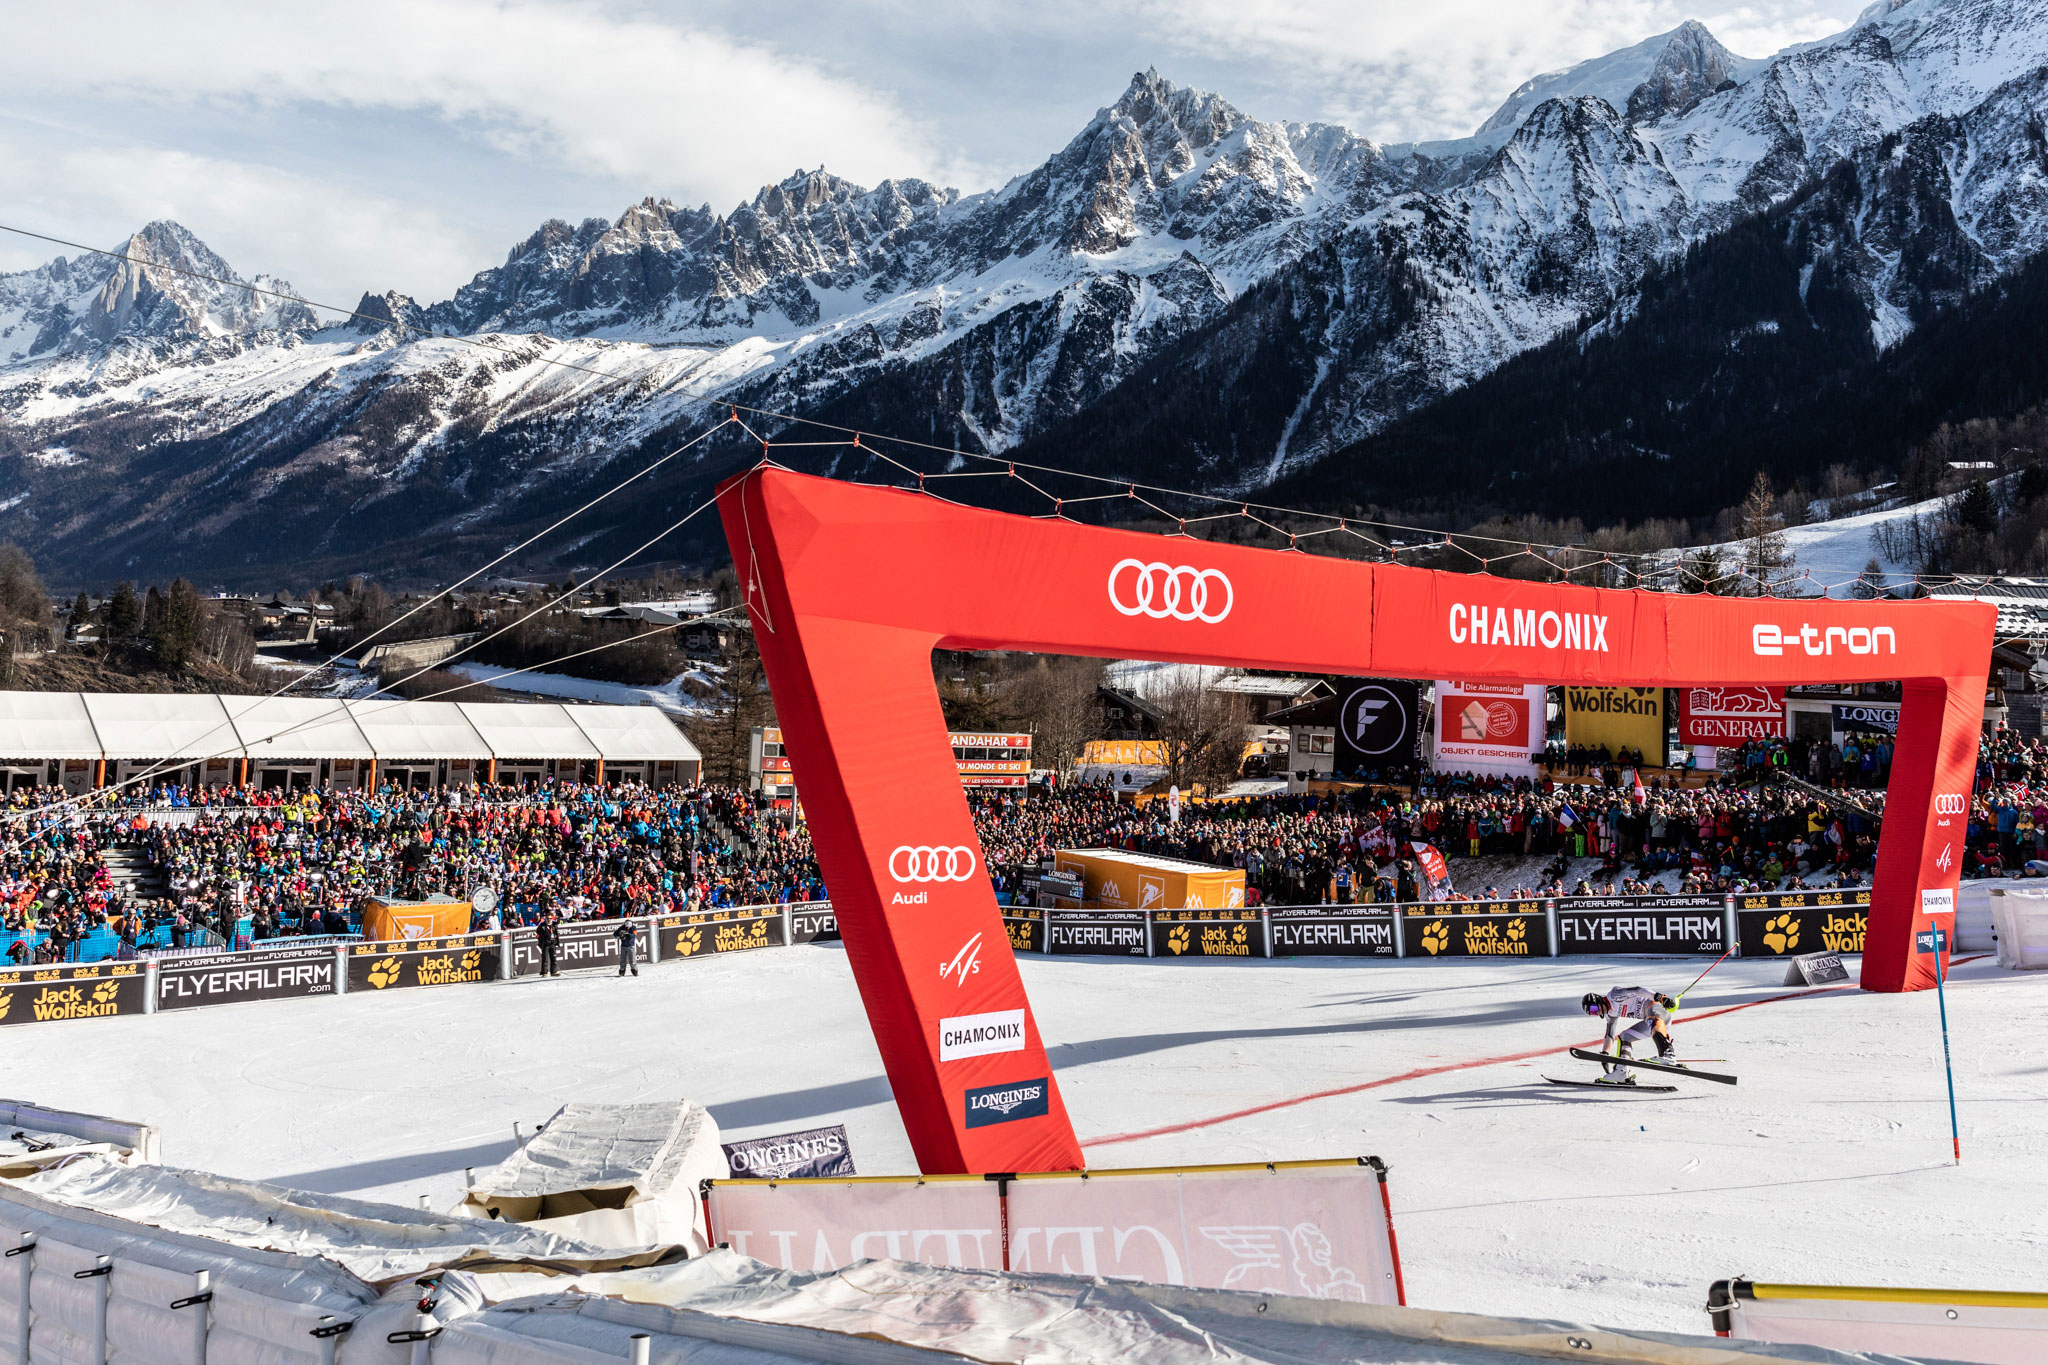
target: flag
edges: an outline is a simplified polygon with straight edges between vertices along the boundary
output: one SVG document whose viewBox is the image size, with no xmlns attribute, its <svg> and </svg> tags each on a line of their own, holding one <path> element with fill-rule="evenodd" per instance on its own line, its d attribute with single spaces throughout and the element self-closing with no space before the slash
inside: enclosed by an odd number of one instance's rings
<svg viewBox="0 0 2048 1365">
<path fill-rule="evenodd" d="M 1448 876 L 1448 869 L 1442 854 L 1429 843 L 1417 843 L 1412 845 L 1414 852 L 1426 875 L 1432 883 L 1445 881 Z"/>
<path fill-rule="evenodd" d="M 1557 816 L 1558 823 L 1565 828 L 1569 828 L 1579 823 L 1579 817 L 1567 801 L 1560 806 Z"/>
</svg>

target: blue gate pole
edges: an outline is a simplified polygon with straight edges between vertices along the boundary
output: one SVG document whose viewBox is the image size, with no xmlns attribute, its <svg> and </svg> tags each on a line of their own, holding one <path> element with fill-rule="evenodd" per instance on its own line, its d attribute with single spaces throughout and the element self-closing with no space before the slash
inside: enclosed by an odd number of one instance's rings
<svg viewBox="0 0 2048 1365">
<path fill-rule="evenodd" d="M 1943 950 L 1948 944 L 1943 942 L 1943 932 L 1937 922 L 1933 931 L 1936 936 L 1936 951 L 1937 995 L 1941 1021 L 1944 1055 L 1944 1063 L 1952 1128 L 1952 1139 L 1955 1161 L 1960 1165 L 1960 1146 L 1948 1028 L 1945 1007 Z"/>
</svg>

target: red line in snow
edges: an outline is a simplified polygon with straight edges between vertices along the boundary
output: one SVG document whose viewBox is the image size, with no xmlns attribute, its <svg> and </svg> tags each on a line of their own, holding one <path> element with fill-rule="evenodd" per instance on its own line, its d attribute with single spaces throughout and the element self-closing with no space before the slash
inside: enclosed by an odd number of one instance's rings
<svg viewBox="0 0 2048 1365">
<path fill-rule="evenodd" d="M 1268 1112 L 1324 1099 L 1357 1093 L 1447 1073 L 1534 1059 L 1566 1051 L 1555 1046 L 1416 1069 L 1390 1076 L 1280 1099 L 1206 1118 L 1083 1141 L 1084 1148 L 1112 1145 L 1209 1127 Z M 1680 1022 L 1694 1023 L 1762 1005 L 1856 988 L 1847 985 L 1813 988 L 1764 998 L 1688 1016 Z M 1591 1040 L 1571 1046 L 1591 1047 L 1599 1040 Z"/>
</svg>

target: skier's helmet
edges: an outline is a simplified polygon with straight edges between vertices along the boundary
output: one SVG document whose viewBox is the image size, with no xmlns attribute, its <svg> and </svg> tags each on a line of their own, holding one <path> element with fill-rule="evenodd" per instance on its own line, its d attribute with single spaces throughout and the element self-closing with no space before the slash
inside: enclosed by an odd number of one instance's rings
<svg viewBox="0 0 2048 1365">
<path fill-rule="evenodd" d="M 1597 1017 L 1601 1015 L 1607 1006 L 1606 998 L 1598 993 L 1589 992 L 1582 999 L 1582 1009 L 1589 1015 Z"/>
</svg>

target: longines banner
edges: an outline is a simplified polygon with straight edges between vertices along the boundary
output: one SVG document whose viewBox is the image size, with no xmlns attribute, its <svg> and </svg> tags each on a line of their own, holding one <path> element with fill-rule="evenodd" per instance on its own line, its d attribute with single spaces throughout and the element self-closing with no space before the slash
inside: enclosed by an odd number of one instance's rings
<svg viewBox="0 0 2048 1365">
<path fill-rule="evenodd" d="M 244 952 L 165 960 L 159 967 L 156 1008 L 162 1010 L 336 993 L 336 954 L 332 945 L 268 948 Z"/>
<path fill-rule="evenodd" d="M 1336 767 L 1339 772 L 1352 773 L 1412 763 L 1417 751 L 1420 689 L 1416 682 L 1395 680 L 1343 682 L 1336 729 Z"/>
<path fill-rule="evenodd" d="M 1048 920 L 1050 935 L 1049 950 L 1052 955 L 1102 955 L 1143 957 L 1147 955 L 1146 915 L 1143 911 L 1051 911 Z"/>
<path fill-rule="evenodd" d="M 1574 898 L 1557 900 L 1558 946 L 1560 955 L 1591 954 L 1719 954 L 1727 950 L 1725 901 L 1718 895 L 1670 895 L 1654 896 Z"/>
<path fill-rule="evenodd" d="M 1412 908 L 1400 920 L 1406 957 L 1549 956 L 1546 922 L 1539 901 L 1533 914 L 1455 913 L 1422 914 Z"/>
<path fill-rule="evenodd" d="M 1019 906 L 1002 907 L 1002 917 L 1013 952 L 1042 953 L 1045 949 L 1047 911 Z"/>
<path fill-rule="evenodd" d="M 1395 957 L 1397 920 L 1391 908 L 1376 910 L 1366 906 L 1280 907 L 1268 911 L 1274 956 L 1370 956 Z"/>
<path fill-rule="evenodd" d="M 1257 909 L 1154 912 L 1150 929 L 1154 957 L 1266 957 L 1263 926 Z"/>
<path fill-rule="evenodd" d="M 662 916 L 655 920 L 662 961 L 766 947 L 786 946 L 780 906 L 736 908 Z"/>
<path fill-rule="evenodd" d="M 620 942 L 612 936 L 620 922 L 615 919 L 565 922 L 558 926 L 557 966 L 562 971 L 618 966 Z M 541 969 L 541 957 L 534 929 L 526 926 L 513 933 L 513 975 L 518 976 L 537 974 Z M 642 961 L 646 960 L 645 930 L 643 926 L 638 950 Z"/>
<path fill-rule="evenodd" d="M 498 934 L 473 934 L 426 940 L 408 940 L 351 945 L 345 970 L 349 992 L 370 992 L 390 989 L 494 981 L 500 979 L 502 954 Z"/>
<path fill-rule="evenodd" d="M 68 966 L 49 966 L 0 971 L 0 1026 L 75 1018 L 92 1018 L 144 1013 L 147 1003 L 143 966 L 138 962 L 106 962 Z"/>
<path fill-rule="evenodd" d="M 800 943 L 824 940 L 838 940 L 840 936 L 830 901 L 794 903 L 788 907 L 790 912 L 790 943 Z"/>
</svg>

